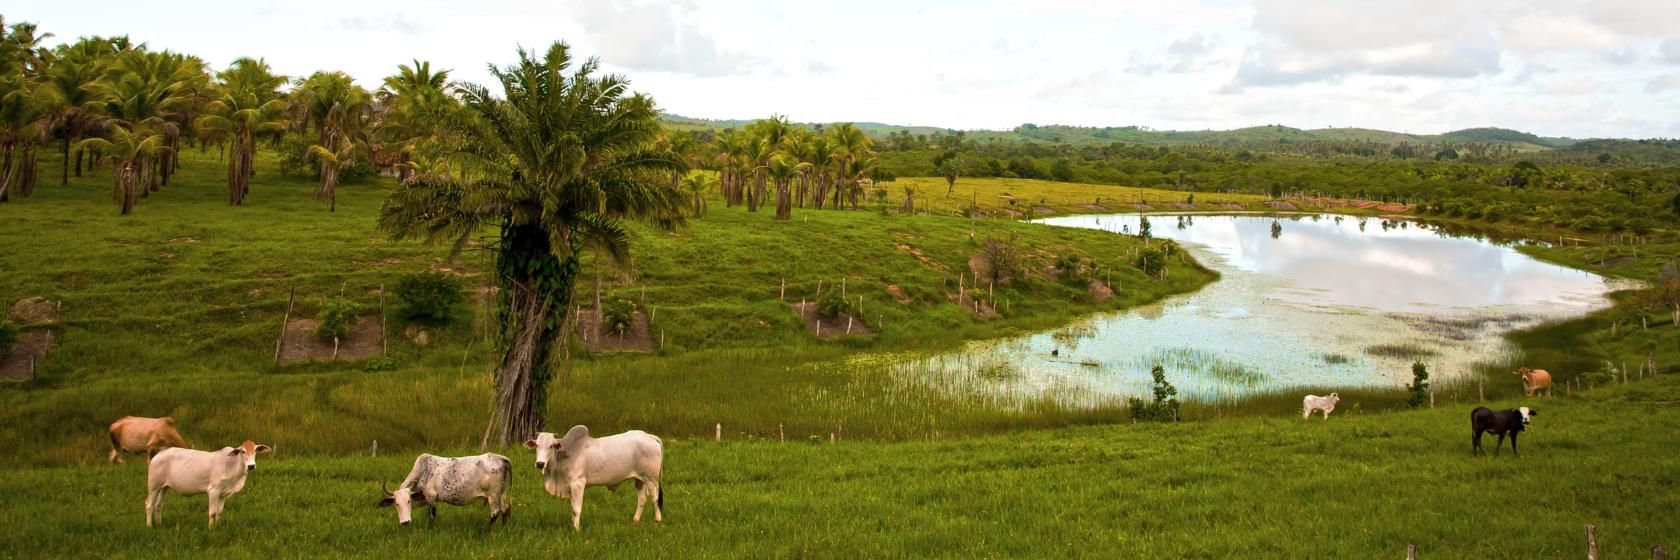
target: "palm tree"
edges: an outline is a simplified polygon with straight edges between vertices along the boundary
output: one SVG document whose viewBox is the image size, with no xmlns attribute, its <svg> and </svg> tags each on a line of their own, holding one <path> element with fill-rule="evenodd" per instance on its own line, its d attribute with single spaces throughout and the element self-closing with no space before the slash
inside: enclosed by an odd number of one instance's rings
<svg viewBox="0 0 1680 560">
<path fill-rule="evenodd" d="M 285 81 L 285 77 L 273 74 L 266 63 L 261 59 L 239 58 L 217 75 L 216 98 L 205 107 L 207 115 L 198 119 L 197 124 L 203 135 L 220 135 L 230 141 L 233 149 L 228 164 L 227 186 L 229 205 L 240 205 L 248 194 L 254 170 L 254 158 L 257 136 L 264 134 L 278 134 L 284 130 L 286 123 L 283 114 L 287 106 L 277 90 Z"/>
<path fill-rule="evenodd" d="M 410 65 L 399 65 L 397 73 L 384 79 L 383 86 L 375 95 L 383 114 L 378 129 L 378 141 L 369 142 L 383 153 L 387 150 L 394 151 L 393 164 L 397 167 L 400 180 L 406 180 L 412 169 L 406 164 L 414 158 L 416 151 L 442 151 L 450 148 L 436 145 L 447 131 L 442 127 L 453 112 L 459 110 L 460 102 L 454 97 L 455 87 L 448 80 L 449 70 L 433 72 L 428 62 L 416 60 Z"/>
<path fill-rule="evenodd" d="M 791 216 L 791 199 L 790 184 L 807 164 L 800 162 L 795 158 L 785 153 L 778 153 L 772 157 L 765 168 L 768 176 L 774 182 L 776 190 L 776 220 L 789 220 Z"/>
<path fill-rule="evenodd" d="M 0 113 L 0 152 L 4 152 L 0 165 L 0 202 L 8 201 L 13 191 L 25 198 L 32 193 L 36 177 L 35 165 L 36 159 L 35 146 L 44 139 L 50 127 L 51 115 L 46 97 L 38 88 L 33 88 L 23 76 L 14 74 L 0 78 Z"/>
<path fill-rule="evenodd" d="M 341 138 L 335 144 L 340 147 L 335 151 L 319 144 L 309 146 L 309 157 L 320 162 L 322 168 L 320 193 L 329 200 L 329 212 L 336 211 L 336 188 L 340 172 L 355 164 L 357 154 L 365 151 L 366 146 L 359 140 L 348 138 Z"/>
<path fill-rule="evenodd" d="M 563 334 L 583 251 L 589 245 L 619 263 L 628 258 L 629 238 L 621 220 L 644 219 L 667 227 L 681 223 L 685 197 L 667 180 L 671 171 L 687 168 L 680 156 L 652 148 L 661 128 L 652 99 L 628 92 L 628 83 L 618 75 L 594 76 L 600 64 L 594 58 L 576 66 L 566 43 L 555 43 L 542 55 L 520 49 L 516 65 L 490 69 L 505 95 L 498 98 L 479 85 L 465 85 L 464 103 L 474 117 L 462 126 L 476 170 L 468 177 L 419 176 L 400 185 L 380 211 L 379 226 L 396 238 L 424 237 L 434 240 L 452 240 L 457 251 L 486 226 L 497 226 L 500 235 L 490 244 L 496 255 L 500 360 L 495 371 L 496 400 L 483 445 L 504 445 L 523 440 L 542 429 L 548 384 L 554 374 L 554 346 Z"/>
<path fill-rule="evenodd" d="M 70 147 L 81 140 L 87 129 L 94 124 L 100 105 L 104 102 L 103 93 L 96 85 L 103 70 L 99 62 L 81 57 L 60 56 L 55 59 L 41 85 L 52 97 L 54 116 L 61 130 L 63 159 L 61 173 L 61 185 L 67 185 L 70 171 Z"/>
<path fill-rule="evenodd" d="M 130 50 L 121 53 L 107 70 L 106 79 L 99 84 L 106 94 L 103 113 L 135 134 L 154 132 L 162 135 L 166 147 L 173 146 L 173 139 L 180 134 L 180 124 L 172 119 L 175 107 L 189 101 L 184 92 L 193 78 L 192 73 L 203 69 L 182 61 L 182 56 L 167 52 L 151 52 L 139 50 Z M 165 165 L 153 165 L 144 167 L 146 188 L 142 196 L 160 186 L 159 170 L 167 174 L 169 167 Z M 156 158 L 169 155 L 170 149 L 155 152 Z"/>
<path fill-rule="evenodd" d="M 314 127 L 317 137 L 316 144 L 335 154 L 343 148 L 343 143 L 361 139 L 365 133 L 366 114 L 371 98 L 366 90 L 356 85 L 350 76 L 342 72 L 317 72 L 299 82 L 293 94 L 294 125 L 299 132 Z M 322 177 L 328 174 L 328 163 L 322 160 L 318 174 Z M 313 195 L 320 198 L 328 195 L 324 187 Z"/>
<path fill-rule="evenodd" d="M 700 217 L 706 214 L 707 208 L 705 194 L 717 182 L 703 175 L 696 174 L 686 176 L 681 183 L 681 190 L 692 197 L 691 210 L 691 216 Z"/>
<path fill-rule="evenodd" d="M 165 137 L 161 134 L 112 122 L 107 131 L 107 138 L 89 138 L 78 143 L 76 149 L 91 149 L 102 155 L 100 160 L 113 163 L 113 198 L 118 205 L 121 216 L 131 214 L 135 205 L 138 193 L 144 189 L 144 184 L 151 172 L 149 166 L 155 164 L 169 149 L 165 144 Z"/>
</svg>

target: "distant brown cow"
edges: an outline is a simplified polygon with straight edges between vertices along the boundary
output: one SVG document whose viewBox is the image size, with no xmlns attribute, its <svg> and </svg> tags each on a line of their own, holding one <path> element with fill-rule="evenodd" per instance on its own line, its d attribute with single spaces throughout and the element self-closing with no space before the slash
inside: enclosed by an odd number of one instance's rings
<svg viewBox="0 0 1680 560">
<path fill-rule="evenodd" d="M 124 463 L 124 454 L 135 453 L 145 453 L 151 456 L 164 449 L 174 447 L 184 448 L 189 447 L 175 428 L 175 421 L 172 417 L 152 418 L 126 416 L 112 424 L 109 429 L 109 433 L 112 446 L 108 461 L 115 463 Z"/>
<path fill-rule="evenodd" d="M 1526 395 L 1533 396 L 1543 391 L 1547 397 L 1552 395 L 1552 379 L 1548 371 L 1528 368 L 1519 368 L 1512 373 L 1521 377 Z"/>
</svg>

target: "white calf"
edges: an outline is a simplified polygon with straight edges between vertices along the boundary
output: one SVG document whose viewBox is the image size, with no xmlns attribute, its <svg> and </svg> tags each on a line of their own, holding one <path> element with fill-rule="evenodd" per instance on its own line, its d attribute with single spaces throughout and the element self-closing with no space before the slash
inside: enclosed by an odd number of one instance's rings
<svg viewBox="0 0 1680 560">
<path fill-rule="evenodd" d="M 1314 411 L 1322 411 L 1324 419 L 1327 420 L 1329 415 L 1335 408 L 1339 401 L 1339 395 L 1333 392 L 1329 396 L 1323 397 L 1315 396 L 1310 394 L 1304 397 L 1303 402 L 1303 419 L 1308 419 Z"/>
<path fill-rule="evenodd" d="M 633 521 L 639 522 L 647 499 L 651 497 L 655 499 L 655 521 L 662 522 L 663 497 L 660 481 L 662 470 L 662 441 L 658 437 L 636 430 L 597 439 L 590 437 L 587 427 L 579 425 L 571 428 L 563 438 L 547 432 L 539 433 L 535 439 L 525 442 L 525 447 L 536 450 L 536 466 L 542 471 L 545 491 L 557 497 L 569 498 L 572 506 L 572 523 L 575 530 L 579 530 L 584 492 L 588 486 L 605 486 L 612 490 L 625 480 L 634 480 L 638 495 Z"/>
<path fill-rule="evenodd" d="M 225 499 L 242 490 L 249 471 L 256 467 L 255 454 L 269 452 L 271 448 L 248 440 L 238 447 L 229 447 L 214 451 L 201 451 L 175 447 L 159 451 L 151 460 L 148 467 L 148 486 L 146 502 L 146 520 L 148 528 L 160 523 L 164 497 L 167 490 L 173 490 L 182 495 L 208 494 L 209 508 L 209 526 L 213 527 L 221 512 Z"/>
</svg>

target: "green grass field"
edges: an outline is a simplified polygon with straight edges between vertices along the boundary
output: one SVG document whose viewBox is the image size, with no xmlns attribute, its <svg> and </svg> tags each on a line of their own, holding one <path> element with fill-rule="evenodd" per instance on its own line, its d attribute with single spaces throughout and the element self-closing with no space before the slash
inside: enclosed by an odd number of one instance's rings
<svg viewBox="0 0 1680 560">
<path fill-rule="evenodd" d="M 508 451 L 516 466 L 512 523 L 486 530 L 486 509 L 444 506 L 436 523 L 397 527 L 392 510 L 376 508 L 379 482 L 401 479 L 413 458 L 407 454 L 360 457 L 301 456 L 283 446 L 261 460 L 244 492 L 231 498 L 218 528 L 205 530 L 205 498 L 168 497 L 165 527 L 148 531 L 143 522 L 144 469 L 137 463 L 9 470 L 0 481 L 11 507 L 0 508 L 0 548 L 9 556 L 99 557 L 443 556 L 448 557 L 810 557 L 1399 558 L 1410 543 L 1430 558 L 1578 557 L 1584 552 L 1583 523 L 1597 524 L 1603 558 L 1643 558 L 1652 545 L 1680 546 L 1672 515 L 1680 503 L 1680 455 L 1673 453 L 1680 429 L 1680 375 L 1567 397 L 1502 402 L 1498 406 L 1528 405 L 1541 412 L 1521 443 L 1522 457 L 1471 458 L 1468 437 L 1468 403 L 1399 414 L 1338 412 L 1328 421 L 1285 416 L 1162 425 L 1121 425 L 1036 431 L 930 442 L 820 443 L 666 438 L 666 524 L 629 525 L 635 495 L 626 489 L 588 491 L 581 535 L 569 530 L 569 507 L 543 493 L 529 451 Z"/>
<path fill-rule="evenodd" d="M 447 270 L 461 274 L 470 291 L 485 284 L 486 254 L 472 250 L 450 263 L 446 248 L 388 240 L 374 229 L 374 215 L 392 182 L 386 178 L 342 188 L 337 213 L 309 197 L 313 182 L 279 176 L 270 156 L 263 159 L 247 205 L 229 208 L 215 155 L 188 151 L 182 174 L 124 218 L 109 201 L 107 171 L 91 173 L 62 188 L 51 174 L 34 196 L 0 206 L 0 237 L 19 249 L 1 253 L 0 302 L 38 296 L 64 302 L 62 341 L 29 384 L 0 386 L 0 449 L 31 448 L 33 453 L 0 456 L 0 463 L 63 464 L 98 460 L 104 426 L 123 415 L 176 416 L 194 439 L 241 439 L 257 433 L 293 450 L 342 453 L 365 449 L 376 439 L 388 449 L 412 450 L 477 443 L 488 407 L 490 350 L 474 320 L 476 305 L 462 305 L 454 326 L 430 329 L 434 342 L 421 348 L 400 335 L 406 326 L 393 319 L 389 329 L 394 371 L 368 372 L 357 362 L 273 366 L 274 344 L 291 288 L 297 290 L 297 316 L 312 317 L 327 299 L 342 292 L 370 313 L 378 313 L 378 287 L 415 270 Z M 1086 313 L 1127 307 L 1200 287 L 1214 276 L 1190 261 L 1175 262 L 1168 281 L 1151 280 L 1128 264 L 1140 241 L 1101 232 L 1043 227 L 1011 220 L 979 220 L 860 211 L 796 211 L 790 223 L 713 202 L 710 214 L 675 232 L 635 229 L 635 268 L 602 273 L 606 297 L 633 297 L 652 314 L 653 356 L 579 356 L 550 399 L 554 421 L 615 429 L 637 427 L 677 436 L 711 434 L 720 422 L 732 433 L 825 435 L 841 426 L 854 437 L 897 439 L 1100 422 L 1115 410 L 1083 410 L 1046 404 L 1027 411 L 998 409 L 974 399 L 894 382 L 857 352 L 915 352 L 947 349 L 965 340 L 1049 328 Z M 1025 279 L 994 290 L 1000 318 L 982 319 L 950 301 L 971 257 L 988 238 L 1012 239 L 1022 256 Z M 860 317 L 875 334 L 823 342 L 810 333 L 790 305 L 845 281 L 848 300 L 863 297 Z M 1048 278 L 1045 268 L 1059 253 L 1076 252 L 1126 288 L 1108 301 L 1095 301 L 1086 285 Z M 588 263 L 578 297 L 591 300 L 596 276 Z"/>
</svg>

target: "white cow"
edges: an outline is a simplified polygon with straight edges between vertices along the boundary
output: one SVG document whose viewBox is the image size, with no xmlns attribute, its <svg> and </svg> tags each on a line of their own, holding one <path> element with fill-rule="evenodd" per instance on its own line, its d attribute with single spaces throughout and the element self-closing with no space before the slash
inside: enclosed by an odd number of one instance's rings
<svg viewBox="0 0 1680 560">
<path fill-rule="evenodd" d="M 174 447 L 157 452 L 148 465 L 148 488 L 146 502 L 146 520 L 148 528 L 160 523 L 164 497 L 167 490 L 173 490 L 182 495 L 208 494 L 209 508 L 209 526 L 213 527 L 221 512 L 225 499 L 241 491 L 245 484 L 248 472 L 256 467 L 256 454 L 271 452 L 271 447 L 247 440 L 240 447 L 229 447 L 214 451 L 201 451 Z"/>
<path fill-rule="evenodd" d="M 1339 401 L 1339 395 L 1333 392 L 1329 396 L 1321 397 L 1313 395 L 1306 395 L 1303 400 L 1303 419 L 1308 419 L 1314 411 L 1322 411 L 1324 419 L 1327 420 L 1329 415 L 1335 408 Z"/>
<path fill-rule="evenodd" d="M 539 433 L 536 438 L 525 442 L 525 447 L 536 450 L 536 465 L 543 474 L 544 489 L 553 496 L 571 499 L 573 530 L 579 530 L 584 492 L 588 486 L 607 486 L 611 491 L 626 480 L 633 480 L 638 494 L 633 522 L 639 522 L 647 499 L 651 496 L 655 501 L 655 522 L 663 522 L 661 483 L 663 450 L 661 438 L 638 430 L 596 439 L 590 436 L 587 427 L 580 425 L 572 427 L 562 438 L 548 432 Z"/>
<path fill-rule="evenodd" d="M 429 517 L 435 521 L 437 513 L 436 504 L 440 502 L 456 505 L 466 505 L 480 501 L 487 503 L 491 511 L 490 522 L 492 526 L 499 518 L 505 524 L 512 508 L 507 493 L 511 485 L 512 465 L 507 457 L 493 453 L 457 458 L 449 458 L 423 454 L 417 458 L 410 472 L 395 492 L 385 490 L 386 497 L 380 502 L 379 506 L 395 506 L 400 525 L 410 524 L 412 508 L 416 499 L 429 508 Z"/>
</svg>

